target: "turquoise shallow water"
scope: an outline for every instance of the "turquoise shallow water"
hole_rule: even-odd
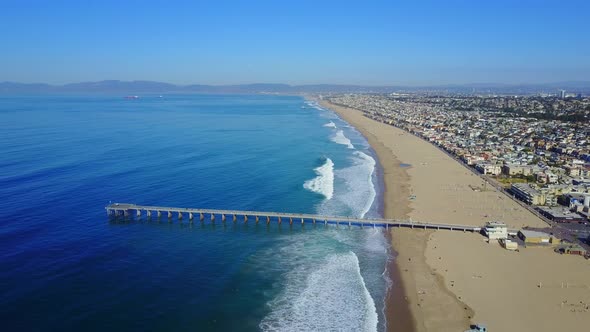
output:
[[[0,283],[6,291],[0,295],[1,320],[9,330],[204,330],[362,330],[371,331],[384,329],[383,300],[387,282],[383,273],[389,252],[382,230],[305,225],[221,224],[136,220],[129,222],[109,222],[104,207],[109,201],[168,206],[317,213],[354,216],[378,216],[381,197],[378,175],[373,154],[363,137],[334,114],[298,97],[281,96],[177,95],[160,97],[146,96],[130,101],[117,96],[13,96],[0,98],[0,217],[1,221]]]

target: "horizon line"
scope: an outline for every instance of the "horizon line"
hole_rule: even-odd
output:
[[[480,82],[458,83],[438,83],[422,84],[402,83],[380,84],[366,84],[344,83],[309,83],[295,84],[289,83],[267,82],[233,83],[218,84],[204,83],[172,83],[164,81],[150,80],[131,80],[109,79],[91,81],[80,81],[65,83],[49,83],[36,81],[32,82],[6,81],[0,81],[0,84],[42,85],[57,87],[64,87],[69,85],[112,82],[123,83],[154,83],[165,84],[180,87],[199,86],[222,87],[238,86],[261,85],[279,85],[293,87],[318,86],[352,86],[370,88],[407,87],[415,88],[426,87],[451,87],[456,86],[460,87],[471,86],[497,86],[512,87],[538,85],[549,85],[588,84],[590,88],[590,81],[581,80],[563,81],[539,82],[534,83],[530,82],[509,83],[493,82]]]

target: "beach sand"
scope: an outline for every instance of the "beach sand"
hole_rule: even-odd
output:
[[[488,244],[480,234],[430,230],[394,229],[391,233],[392,245],[398,254],[390,271],[396,284],[388,296],[387,314],[389,331],[463,331],[474,323],[485,323],[491,331],[529,331],[586,330],[590,323],[590,262],[578,256],[556,255],[551,248],[521,248],[520,252],[508,252],[494,242]],[[483,225],[486,221],[499,220],[506,222],[511,229],[525,226],[546,227],[544,222],[500,192],[431,144],[400,129],[364,117],[360,111],[338,106],[322,101],[323,106],[335,111],[364,135],[375,151],[383,168],[385,185],[384,198],[384,215],[388,218],[411,218],[412,220],[471,225]],[[402,168],[401,163],[411,165]]]

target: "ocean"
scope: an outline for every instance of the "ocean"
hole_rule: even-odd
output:
[[[298,96],[242,95],[182,95],[144,96],[131,100],[116,96],[0,96],[0,234],[0,285],[0,317],[4,330],[87,331],[219,331],[381,331],[385,329],[384,300],[389,282],[384,270],[391,253],[383,229],[336,226],[242,222],[197,222],[138,217],[127,221],[110,221],[104,208],[110,202],[182,207],[312,213],[361,217],[380,217],[382,202],[380,170],[373,152],[362,135],[332,112]]]

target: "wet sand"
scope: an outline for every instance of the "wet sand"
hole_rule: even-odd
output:
[[[478,234],[443,231],[393,229],[390,234],[393,247],[398,255],[389,268],[395,286],[390,291],[387,297],[388,330],[393,331],[464,331],[473,323],[485,323],[493,331],[551,331],[557,329],[583,329],[590,325],[590,313],[586,306],[590,301],[590,263],[580,257],[556,255],[550,248],[523,249],[520,253],[506,251],[496,243],[486,243],[485,238]],[[429,143],[402,130],[364,117],[360,111],[342,107],[322,101],[322,105],[336,112],[365,136],[375,151],[384,172],[384,215],[388,218],[410,218],[414,220],[471,225],[482,225],[489,220],[503,220],[511,229],[526,226],[545,227],[544,222],[492,187],[485,185],[483,180]],[[411,165],[402,168],[401,163]]]

